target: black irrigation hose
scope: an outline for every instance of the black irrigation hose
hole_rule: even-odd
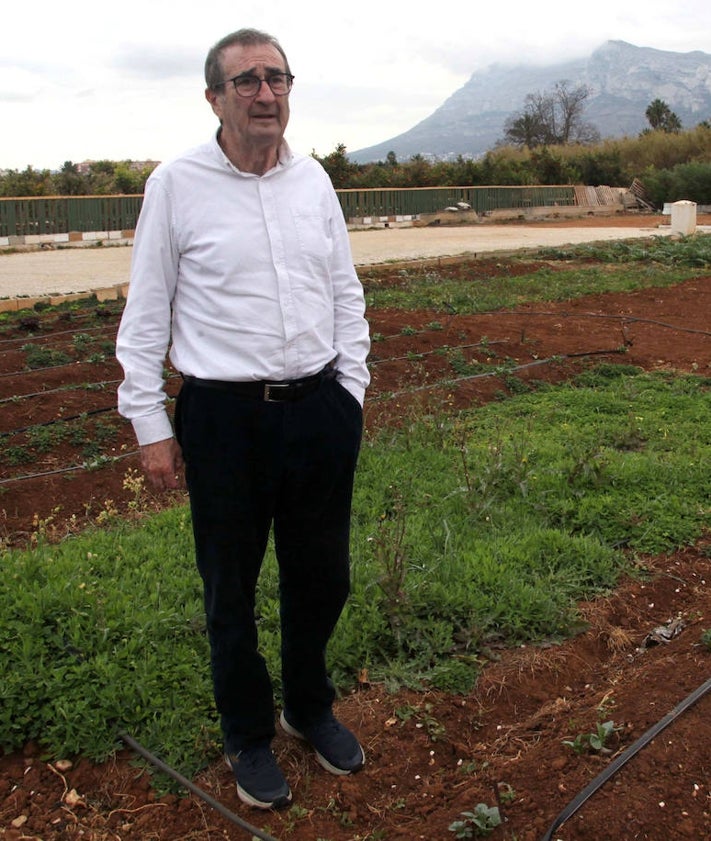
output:
[[[554,821],[541,841],[551,841],[554,832],[566,821],[606,782],[625,764],[679,716],[711,690],[711,677],[705,683],[700,686],[670,712],[649,729],[626,750],[621,754],[602,772],[589,783],[565,808]]]
[[[55,425],[85,418],[109,412],[116,411],[117,407],[115,403],[114,405],[110,406],[86,411],[79,414],[57,418],[8,431],[0,431],[0,438],[21,434],[33,429],[49,427]]]
[[[126,744],[158,769],[200,798],[226,818],[253,836],[264,841],[277,841],[274,837],[255,827],[232,812],[189,780],[176,771],[150,752],[126,733],[122,732],[118,734]]]

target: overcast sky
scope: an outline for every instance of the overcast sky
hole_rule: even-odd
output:
[[[108,159],[165,160],[208,138],[217,125],[203,94],[202,68],[207,49],[222,36],[245,25],[263,29],[278,37],[287,52],[295,78],[287,138],[297,151],[326,155],[341,142],[351,151],[385,141],[427,117],[477,71],[493,63],[549,63],[585,56],[609,39],[665,50],[711,52],[711,4],[706,0],[599,0],[580,5],[566,0],[412,0],[408,3],[378,0],[268,0],[264,4],[216,0],[126,0],[114,4],[72,0],[37,0],[5,4],[0,29],[0,169],[59,168],[65,160]]]

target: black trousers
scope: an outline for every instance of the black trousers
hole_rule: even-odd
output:
[[[176,433],[183,452],[191,506],[197,565],[203,582],[215,701],[221,720],[226,749],[233,752],[274,736],[274,705],[272,685],[263,657],[259,654],[255,607],[255,590],[272,524],[279,570],[283,701],[293,720],[305,725],[321,716],[333,703],[334,691],[326,670],[325,650],[349,593],[349,535],[353,480],[362,432],[362,410],[357,400],[335,378],[323,380],[317,390],[295,402],[266,402],[185,381],[176,404]]]

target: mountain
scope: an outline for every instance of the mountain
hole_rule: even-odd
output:
[[[680,53],[635,46],[623,41],[608,41],[587,57],[547,66],[494,64],[473,74],[470,79],[432,114],[408,131],[376,145],[348,153],[349,159],[360,163],[383,160],[391,150],[401,162],[417,154],[449,160],[458,156],[477,158],[492,148],[503,136],[505,119],[522,111],[528,94],[551,92],[556,82],[567,81],[572,88],[585,83],[591,90],[582,118],[597,128],[603,138],[636,135],[649,125],[644,112],[654,99],[662,99],[680,119],[684,128],[691,128],[704,120],[711,119],[711,54],[699,51]]]

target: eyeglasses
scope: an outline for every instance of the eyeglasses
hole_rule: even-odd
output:
[[[283,96],[289,93],[292,87],[294,76],[288,73],[274,73],[263,79],[251,74],[244,74],[233,77],[222,82],[217,83],[214,87],[218,87],[233,83],[235,90],[239,96],[247,98],[256,96],[259,92],[263,83],[268,85],[272,93],[276,96]]]

